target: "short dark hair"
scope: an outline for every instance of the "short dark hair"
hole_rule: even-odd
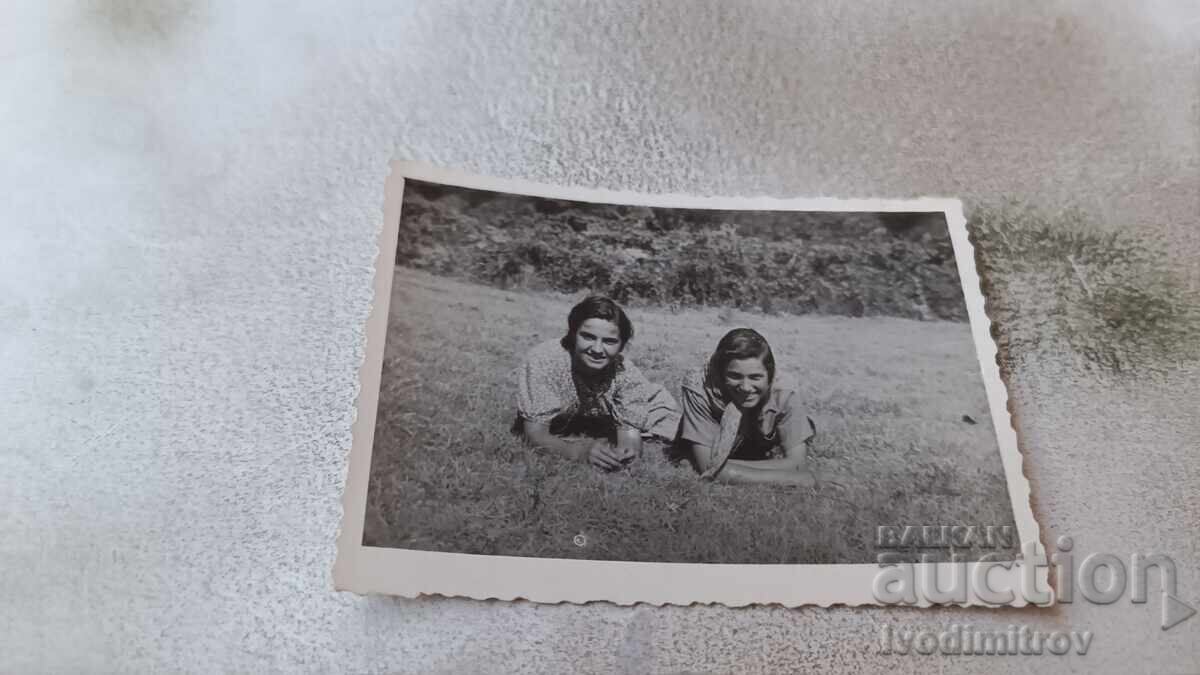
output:
[[[633,325],[621,307],[614,301],[606,296],[598,295],[592,295],[577,303],[570,311],[568,317],[568,330],[565,336],[560,340],[560,344],[568,351],[573,348],[576,333],[581,325],[589,319],[601,319],[613,322],[618,328],[622,349],[633,336],[634,332]]]
[[[774,382],[775,372],[775,360],[770,345],[762,335],[753,329],[745,328],[738,328],[730,331],[721,338],[709,362],[710,374],[720,382],[730,361],[751,358],[760,358],[768,373],[770,380]]]

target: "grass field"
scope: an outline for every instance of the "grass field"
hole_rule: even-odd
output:
[[[874,534],[879,524],[1013,524],[1012,511],[968,325],[959,322],[825,316],[773,316],[729,310],[627,306],[637,332],[626,352],[649,377],[676,392],[683,373],[698,366],[724,332],[739,325],[757,328],[770,339],[782,370],[793,373],[821,434],[814,451],[818,467],[854,476],[850,485],[808,489],[702,483],[687,465],[673,466],[654,445],[630,469],[611,475],[524,446],[507,432],[515,415],[515,371],[528,347],[564,333],[566,313],[578,297],[552,293],[501,290],[398,267],[393,289],[372,462],[364,541],[366,545],[480,554],[641,561],[731,563],[874,563]]]

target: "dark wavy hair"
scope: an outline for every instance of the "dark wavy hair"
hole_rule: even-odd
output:
[[[580,326],[589,319],[601,319],[613,322],[618,328],[622,349],[632,339],[634,332],[633,325],[621,307],[614,301],[606,296],[598,295],[592,295],[581,301],[572,308],[568,316],[568,333],[559,341],[563,348],[569,351],[573,348],[575,337]]]
[[[770,345],[762,335],[753,329],[745,328],[738,328],[730,331],[721,338],[709,362],[709,370],[710,376],[716,384],[721,383],[726,368],[730,361],[751,358],[760,358],[767,371],[770,380],[774,382],[775,372],[775,360]]]

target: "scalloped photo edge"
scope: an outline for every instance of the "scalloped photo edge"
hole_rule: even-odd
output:
[[[702,197],[679,194],[648,194],[547,185],[517,180],[484,177],[407,161],[394,161],[386,186],[384,216],[374,274],[373,302],[367,322],[365,357],[359,372],[360,386],[343,505],[344,512],[333,576],[337,590],[405,596],[435,595],[548,603],[605,601],[621,605],[640,603],[663,605],[719,604],[733,607],[776,604],[785,606],[882,605],[874,589],[882,567],[875,564],[713,564],[610,561],[485,555],[364,546],[363,536],[371,458],[405,179],[520,195],[606,204],[673,208],[772,211],[895,212],[939,212],[945,214],[963,292],[976,354],[996,435],[1019,543],[1025,555],[983,574],[1017,589],[1032,551],[1042,561],[1044,552],[1030,500],[1030,490],[1008,404],[1008,394],[997,363],[997,352],[960,200],[948,198],[881,199]],[[964,605],[997,606],[971,590]],[[1044,565],[1035,565],[1032,574],[1045,588],[1047,572]],[[925,565],[938,565],[947,576],[949,562],[915,563],[918,575]],[[1027,603],[1018,593],[1009,606],[1023,606]],[[969,574],[987,562],[967,563]]]

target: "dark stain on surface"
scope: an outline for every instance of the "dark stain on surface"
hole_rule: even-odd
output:
[[[1127,376],[1142,376],[1166,373],[1182,362],[1200,361],[1200,294],[1183,282],[1179,271],[1170,269],[1161,244],[1132,231],[1103,226],[1080,212],[1066,209],[1054,214],[1014,202],[974,210],[969,226],[1001,371],[1006,381],[1027,358],[1039,356],[1070,356],[1092,371]]]
[[[1055,19],[1054,26],[1054,35],[1062,44],[1067,45],[1071,43],[1073,34],[1075,33],[1077,26],[1077,21],[1071,17],[1060,16]]]
[[[159,0],[152,2],[144,2],[137,0],[82,0],[81,12],[86,22],[121,45],[169,43],[187,29],[199,23],[204,14],[204,3],[196,0]]]

